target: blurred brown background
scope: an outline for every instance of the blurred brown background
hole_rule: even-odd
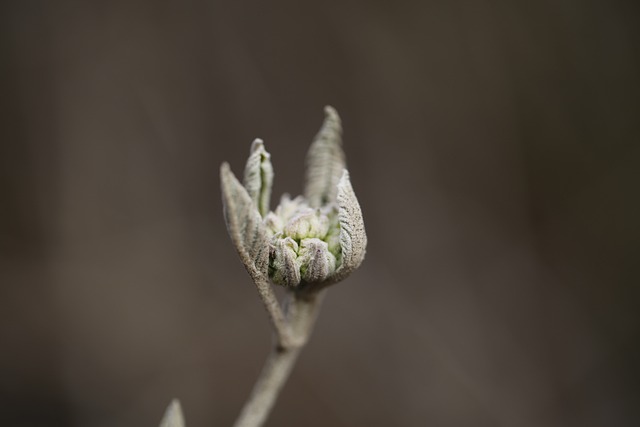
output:
[[[240,173],[253,137],[264,137],[276,168],[276,194],[302,191],[303,155],[321,123],[323,105],[332,103],[342,114],[349,167],[364,213],[370,242],[367,260],[354,277],[330,290],[313,339],[302,356],[268,424],[274,426],[640,426],[639,225],[640,143],[640,19],[633,1],[435,1],[392,2],[128,1],[3,1],[0,11],[1,52],[0,217],[0,418],[2,426],[156,426],[171,397],[181,398],[189,426],[231,426],[258,373],[270,346],[270,328],[256,294],[227,237],[221,213],[218,167],[226,159]]]

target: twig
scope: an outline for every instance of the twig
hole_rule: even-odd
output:
[[[287,320],[293,334],[292,341],[288,346],[276,345],[268,358],[249,398],[242,410],[236,422],[233,427],[260,427],[265,422],[303,347],[306,343],[311,333],[320,308],[324,292],[308,298],[303,298],[290,293],[286,306],[287,314]]]
[[[327,105],[323,125],[311,145],[306,159],[307,169],[304,195],[293,199],[284,195],[278,207],[270,213],[269,206],[274,174],[269,155],[260,139],[254,140],[245,168],[243,184],[236,178],[227,163],[223,163],[220,171],[225,220],[229,234],[244,265],[251,277],[267,310],[276,335],[275,345],[251,394],[236,423],[235,427],[259,427],[264,423],[292,369],[301,350],[310,336],[326,287],[343,280],[359,267],[365,256],[367,241],[361,209],[350,182],[349,174],[345,167],[345,156],[342,146],[342,129],[340,119],[335,109]],[[283,286],[288,291],[286,304],[281,307],[272,288],[272,284]]]
[[[268,280],[259,274],[253,274],[250,270],[250,274],[255,284],[261,299],[267,311],[275,333],[277,348],[287,348],[292,346],[294,341],[290,324],[288,322],[272,287]]]

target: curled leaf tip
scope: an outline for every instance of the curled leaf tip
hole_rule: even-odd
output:
[[[260,149],[261,146],[264,146],[264,142],[262,139],[258,138],[255,138],[251,145],[250,152],[253,152],[259,149]]]
[[[329,119],[332,121],[340,123],[340,121],[341,121],[336,109],[330,105],[327,105],[324,107],[325,119]]]
[[[263,217],[268,213],[274,174],[272,165],[270,159],[270,154],[267,152],[261,139],[255,139],[252,144],[249,157],[246,163],[244,174],[244,186],[258,209],[258,210]]]

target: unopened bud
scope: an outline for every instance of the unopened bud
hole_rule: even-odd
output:
[[[326,215],[322,215],[312,209],[308,209],[295,215],[286,225],[284,228],[284,234],[298,240],[306,238],[324,238],[329,230],[329,221]]]
[[[295,287],[300,283],[301,277],[299,268],[296,262],[298,249],[298,244],[290,237],[284,238],[276,238],[272,248],[272,281],[277,284],[288,287]]]
[[[298,258],[298,262],[302,279],[308,282],[316,282],[324,280],[335,271],[336,263],[336,257],[329,251],[327,243],[317,238],[308,238],[301,241]]]

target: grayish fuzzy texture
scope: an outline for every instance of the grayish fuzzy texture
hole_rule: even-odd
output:
[[[274,261],[273,261],[275,272],[272,279],[275,283],[287,287],[295,287],[300,283],[301,277],[300,269],[296,261],[297,256],[298,244],[291,238],[289,237],[285,239],[279,239],[275,242],[274,253]]]
[[[269,249],[266,230],[261,217],[249,195],[231,171],[227,162],[221,166],[221,181],[225,219],[229,234],[244,265],[256,286],[270,317],[277,335],[279,345],[285,346],[290,340],[289,335],[289,329],[285,320],[284,315],[269,281],[268,275]]]
[[[322,292],[310,298],[299,298],[292,294],[288,295],[286,306],[287,318],[292,328],[295,345],[287,348],[274,348],[268,358],[247,402],[244,406],[236,422],[233,427],[259,427],[265,422],[281,390],[289,376],[302,349],[306,343],[312,331],[325,294]]]
[[[311,207],[317,208],[335,200],[338,182],[346,165],[345,155],[342,146],[342,129],[340,117],[334,108],[326,105],[324,122],[310,147],[306,159],[306,172],[305,197]]]
[[[250,155],[247,161],[244,172],[244,185],[250,197],[254,202],[262,218],[268,213],[273,182],[274,173],[270,158],[270,154],[266,151],[262,139],[255,139],[251,146]]]
[[[179,400],[173,399],[167,408],[164,415],[159,427],[185,427],[185,423],[184,418]]]
[[[248,192],[232,173],[228,164],[224,163],[221,168],[221,178],[225,218],[229,234],[245,266],[255,268],[259,274],[266,275],[268,263],[268,242],[261,216]]]
[[[331,279],[337,282],[344,279],[359,267],[364,259],[366,252],[367,240],[361,208],[355,194],[351,184],[348,171],[345,169],[338,185],[337,202],[339,207],[340,239],[340,243],[342,250],[342,259],[340,264],[334,275]]]
[[[300,246],[299,255],[299,264],[306,267],[300,269],[302,277],[306,282],[320,282],[326,280],[335,269],[336,260],[334,255],[329,252],[327,243],[317,238],[310,238],[302,241]]]
[[[235,427],[258,427],[264,423],[302,348],[310,336],[324,293],[323,288],[344,279],[356,269],[364,259],[367,241],[361,209],[351,185],[342,148],[340,117],[332,107],[326,106],[323,125],[308,151],[305,197],[292,200],[284,196],[280,205],[273,213],[268,211],[273,175],[270,158],[261,140],[257,139],[253,142],[244,175],[244,186],[238,181],[225,162],[221,168],[221,180],[225,218],[228,231],[240,257],[256,286],[276,332],[276,345],[236,423]],[[273,283],[283,285],[288,290],[284,310],[276,298],[268,277]],[[337,206],[338,221],[328,213],[335,212]],[[339,236],[339,254],[336,240]],[[333,253],[328,248],[331,241]]]
[[[328,218],[310,211],[301,212],[284,225],[284,235],[271,236],[263,219],[271,218],[270,225],[280,212],[288,209],[277,207],[275,215],[268,212],[274,173],[268,154],[261,139],[254,140],[244,171],[244,186],[239,183],[225,162],[220,170],[227,228],[243,262],[259,287],[265,290],[264,300],[270,313],[276,318],[280,316],[268,291],[269,274],[272,282],[289,288],[298,287],[303,279],[305,292],[311,293],[344,279],[359,267],[365,255],[367,241],[361,209],[351,185],[348,172],[345,168],[345,157],[342,147],[342,135],[341,121],[335,109],[327,105],[323,124],[311,145],[306,157],[307,165],[305,199],[298,199],[312,208],[325,210],[337,205],[338,211],[340,254],[334,255],[328,252],[327,245],[312,244],[313,248],[277,242],[289,236],[299,242],[306,238],[325,237],[329,226]],[[290,207],[292,201],[281,202]],[[302,209],[303,204],[298,202],[298,209]],[[285,223],[288,218],[281,218]]]

